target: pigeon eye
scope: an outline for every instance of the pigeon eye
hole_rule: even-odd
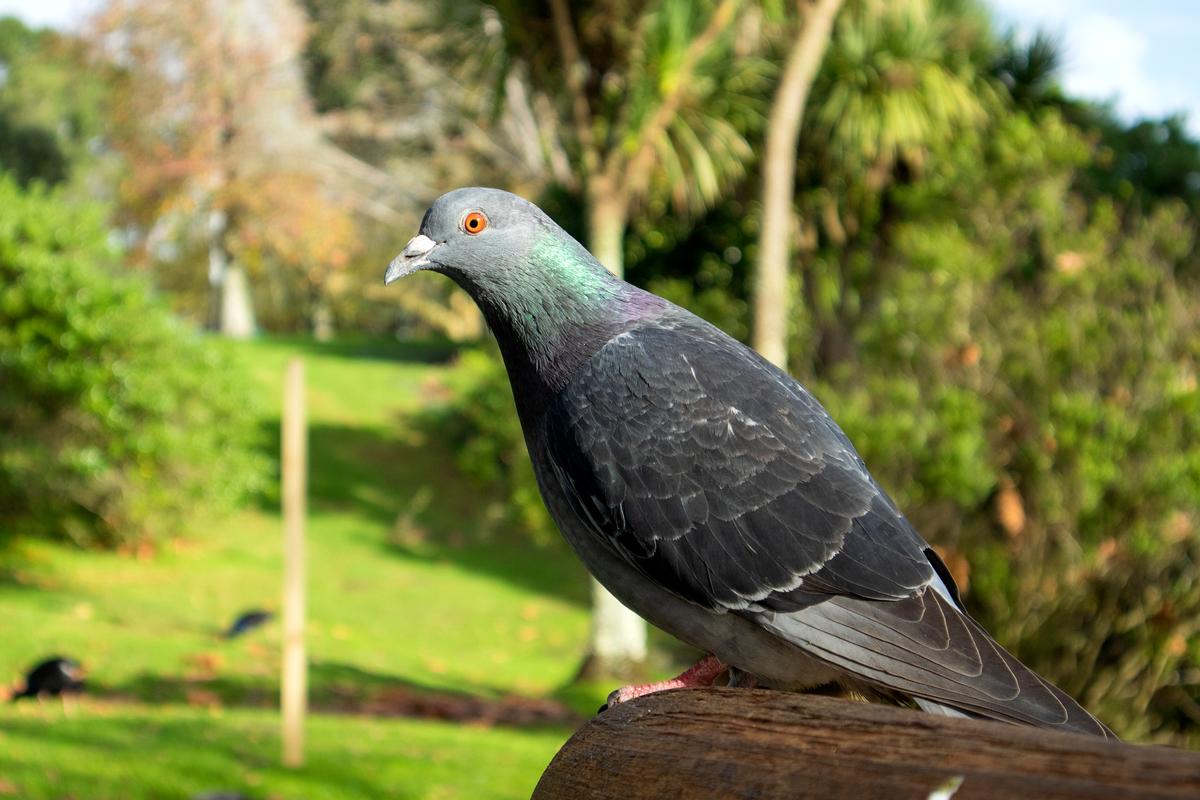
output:
[[[487,218],[481,211],[472,211],[465,216],[462,223],[462,227],[465,232],[472,235],[479,234],[487,228],[489,223]]]

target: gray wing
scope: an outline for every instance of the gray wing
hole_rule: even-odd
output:
[[[717,329],[689,315],[624,333],[610,341],[554,400],[546,413],[546,440],[551,466],[574,511],[616,555],[671,592],[714,611],[742,614],[835,666],[879,685],[990,717],[1104,734],[1107,730],[1068,697],[1021,665],[957,607],[952,581],[924,541],[875,482],[847,438],[820,405],[799,384]],[[948,588],[944,598],[933,586]]]

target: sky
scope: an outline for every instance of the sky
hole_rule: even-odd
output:
[[[1065,55],[1063,82],[1069,93],[1091,99],[1115,101],[1118,112],[1127,119],[1180,112],[1187,114],[1189,130],[1200,136],[1200,24],[1200,0],[986,0],[995,10],[1002,26],[1013,26],[1021,36],[1042,29],[1059,38]],[[0,15],[14,14],[30,24],[74,28],[97,0],[0,0]]]
[[[1019,35],[1027,36],[1041,28],[1059,39],[1064,55],[1063,83],[1069,94],[1097,100],[1114,100],[1119,114],[1128,119],[1181,112],[1187,114],[1189,131],[1200,134],[1200,0],[1004,0],[989,0],[1001,24],[1014,26]]]

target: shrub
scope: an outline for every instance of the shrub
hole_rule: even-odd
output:
[[[1071,186],[1089,152],[1078,133],[1050,114],[1040,120],[1012,116],[979,141],[964,136],[933,160],[923,181],[898,194],[897,222],[854,289],[866,300],[840,318],[854,337],[849,357],[815,381],[814,389],[858,446],[867,464],[932,543],[944,549],[971,611],[1025,662],[1075,695],[1125,737],[1182,741],[1195,734],[1200,692],[1193,676],[1200,665],[1200,399],[1195,366],[1200,350],[1200,300],[1194,280],[1197,224],[1182,202],[1164,202],[1147,214],[1123,210],[1104,197],[1088,202]]]
[[[0,404],[0,545],[22,536],[64,538],[85,546],[111,546],[182,532],[197,515],[226,510],[255,484],[257,460],[251,449],[255,428],[245,382],[221,350],[178,322],[139,280],[109,271],[115,260],[99,209],[70,205],[61,195],[40,189],[23,191],[8,179],[0,179]]]
[[[547,545],[557,540],[555,529],[542,502],[530,464],[505,368],[497,352],[493,349],[464,351],[446,382],[448,401],[425,411],[425,426],[443,439],[455,451],[457,468],[469,479],[482,486],[499,488],[504,503],[492,517],[511,525],[529,536],[537,545]]]

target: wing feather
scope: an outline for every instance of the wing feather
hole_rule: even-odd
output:
[[[719,613],[739,613],[827,662],[869,682],[985,716],[1107,734],[1107,729],[1065,695],[1019,663],[960,609],[953,584],[926,544],[870,475],[853,446],[821,406],[799,384],[738,343],[693,316],[683,315],[664,324],[642,326],[610,340],[547,408],[545,437],[551,469],[571,506],[613,553],[677,596]],[[945,598],[934,588],[948,585]]]

